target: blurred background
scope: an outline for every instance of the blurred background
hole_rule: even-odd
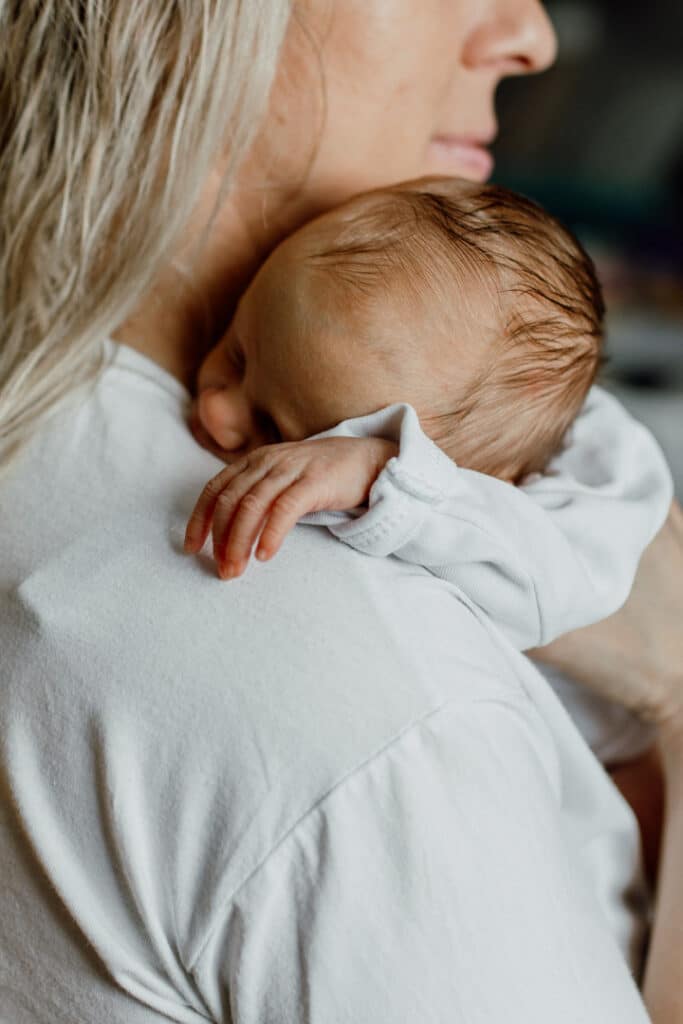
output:
[[[683,499],[683,0],[549,0],[546,6],[559,36],[560,52],[556,67],[541,76],[507,81],[500,87],[499,102],[502,130],[496,149],[496,180],[537,199],[574,229],[595,260],[604,286],[608,308],[607,365],[601,380],[658,438],[674,471],[678,497]]]

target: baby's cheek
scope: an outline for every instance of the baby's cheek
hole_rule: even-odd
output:
[[[228,454],[222,448],[206,429],[201,422],[198,413],[198,405],[196,400],[191,410],[188,424],[191,433],[197,443],[203,448],[225,461]]]
[[[202,428],[215,440],[221,421],[219,403],[220,399],[218,393],[213,389],[209,389],[201,392],[197,401],[197,419]]]
[[[196,406],[191,411],[189,422],[189,429],[197,443],[204,447],[208,447],[214,442],[204,428],[199,418]]]

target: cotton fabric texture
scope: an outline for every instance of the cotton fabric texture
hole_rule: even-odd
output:
[[[0,1020],[13,1024],[149,1024],[164,1021],[246,1024],[458,1022],[641,1024],[648,1020],[634,979],[642,963],[647,901],[634,817],[552,690],[504,630],[456,584],[400,557],[373,557],[337,540],[326,525],[298,525],[276,558],[228,584],[220,580],[209,557],[180,554],[185,522],[203,484],[222,464],[194,443],[185,424],[190,396],[174,378],[135,351],[106,342],[114,360],[86,402],[43,428],[0,489],[0,777],[4,794],[0,822]]]
[[[457,466],[422,432],[416,412],[409,404],[397,404],[370,415],[352,419],[313,436],[379,436],[400,442],[400,455],[390,460],[370,491],[368,508],[343,512],[322,511],[307,515],[300,522],[326,525],[334,535],[357,550],[379,557],[391,555],[423,567],[455,586],[462,600],[498,627],[519,650],[543,646],[564,633],[597,622],[618,610],[628,598],[642,552],[665,522],[673,496],[673,480],[662,453],[648,429],[633,419],[603,388],[593,387],[559,454],[550,463],[544,474],[532,474],[518,487]],[[643,753],[654,741],[654,730],[624,708],[596,696],[555,669],[539,666],[601,762],[620,763]]]

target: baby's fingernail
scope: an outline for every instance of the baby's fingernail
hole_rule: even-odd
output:
[[[256,552],[256,557],[260,560],[266,560],[269,556],[269,549],[265,548],[258,548]]]
[[[219,567],[219,573],[222,579],[228,579],[233,578],[238,575],[238,568],[237,564],[231,561],[227,561],[223,566]]]

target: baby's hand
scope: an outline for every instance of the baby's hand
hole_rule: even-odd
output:
[[[376,438],[331,437],[295,442],[286,442],[260,447],[227,466],[206,485],[195,506],[187,526],[184,547],[186,554],[200,551],[212,527],[213,551],[221,579],[239,577],[246,567],[255,541],[260,536],[256,557],[265,561],[277,553],[286,535],[303,516],[312,511],[352,509],[366,502],[372,484],[387,461],[399,451],[396,443]]]

